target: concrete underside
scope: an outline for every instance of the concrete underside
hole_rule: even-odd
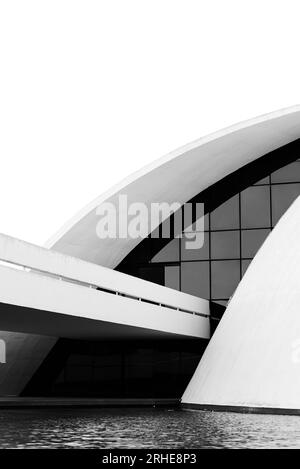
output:
[[[132,326],[110,322],[79,317],[69,315],[13,305],[0,303],[0,330],[5,331],[28,333],[43,334],[43,336],[58,336],[66,338],[86,340],[99,340],[103,341],[110,340],[123,340],[146,339],[144,340],[181,338],[184,340],[186,336],[178,334],[174,334],[161,331]]]

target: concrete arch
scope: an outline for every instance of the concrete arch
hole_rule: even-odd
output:
[[[148,206],[153,202],[179,202],[183,204],[200,192],[234,171],[268,153],[299,138],[300,134],[300,105],[278,111],[232,126],[191,143],[161,158],[125,179],[106,193],[96,199],[83,209],[46,243],[46,247],[107,267],[114,268],[133,250],[140,241],[139,239],[99,239],[96,234],[96,227],[97,221],[96,208],[105,202],[111,202],[117,205],[117,197],[121,194],[126,194],[128,198],[128,203],[143,202]]]

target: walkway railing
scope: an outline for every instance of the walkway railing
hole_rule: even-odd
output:
[[[0,234],[0,265],[41,275],[103,292],[108,294],[119,295],[129,299],[144,302],[198,316],[209,317],[209,301],[139,279],[126,274],[122,273],[53,251]]]

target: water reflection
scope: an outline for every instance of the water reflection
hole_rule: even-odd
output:
[[[300,417],[295,416],[250,415],[230,413],[196,412],[164,409],[69,409],[19,410],[1,410],[0,417],[0,448],[187,448],[300,448]]]

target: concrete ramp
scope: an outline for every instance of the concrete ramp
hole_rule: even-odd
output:
[[[209,305],[208,301],[164,287],[106,268],[98,266],[8,237],[0,235],[0,307],[0,330],[63,337],[88,339],[135,338],[175,335],[185,337],[210,338],[209,318]]]
[[[21,271],[1,266],[0,271],[0,282],[1,286],[0,299],[0,330],[72,338],[100,340],[112,339],[169,337],[173,335],[185,337],[209,338],[209,320],[208,316],[190,313],[132,298],[83,286],[66,281],[31,272]]]
[[[208,301],[145,281],[99,266],[9,237],[0,234],[0,340],[6,344],[6,363],[0,363],[0,396],[18,396],[53,347],[58,337],[100,340],[112,339],[152,338],[209,338],[210,332]]]

